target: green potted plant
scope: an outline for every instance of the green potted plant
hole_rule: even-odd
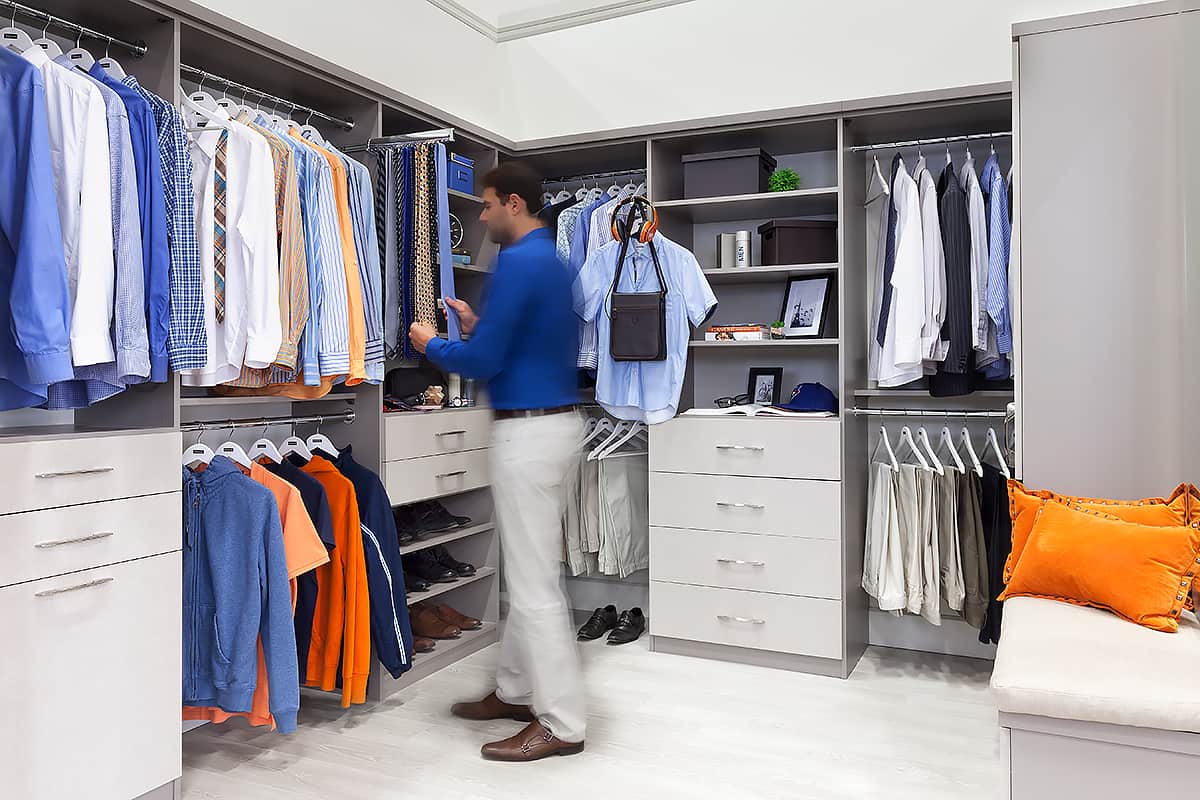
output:
[[[769,179],[769,192],[783,192],[794,191],[800,188],[800,177],[794,170],[787,168],[782,168],[774,171]]]
[[[770,333],[772,339],[780,339],[784,338],[784,324],[782,320],[777,320],[771,324]]]

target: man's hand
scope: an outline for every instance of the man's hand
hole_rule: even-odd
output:
[[[445,304],[448,309],[452,309],[457,313],[461,332],[465,334],[472,334],[478,320],[478,316],[467,302],[460,300],[451,298],[447,296],[444,299]],[[444,313],[446,313],[448,318],[448,310]]]
[[[422,354],[426,353],[427,344],[437,336],[437,330],[433,326],[423,322],[413,322],[410,327],[409,336],[410,340],[417,351]]]

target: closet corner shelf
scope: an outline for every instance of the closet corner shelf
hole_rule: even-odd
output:
[[[927,389],[875,389],[856,389],[853,393],[855,397],[870,398],[922,398],[936,400],[943,398],[933,398]],[[980,390],[964,396],[958,400],[974,398],[989,399],[1012,399],[1014,395],[1014,390]]]
[[[817,264],[765,266],[754,266],[747,268],[705,268],[703,272],[710,284],[754,283],[775,281],[802,275],[835,272],[840,268],[838,262]]]
[[[692,199],[656,201],[654,205],[661,213],[676,217],[682,217],[694,223],[704,223],[756,219],[781,218],[812,215],[837,214],[838,187],[823,187],[783,192],[723,196]]]
[[[448,189],[448,194],[451,199],[456,199],[478,204],[482,204],[483,200],[481,197],[454,189]]]
[[[460,579],[452,583],[436,583],[429,591],[419,593],[409,592],[406,603],[411,606],[419,602],[432,599],[441,595],[477,582],[495,575],[497,570],[493,567],[478,567],[476,574],[470,577]]]
[[[454,269],[457,274],[480,275],[490,274],[491,270],[487,267],[473,264],[455,264]]]
[[[179,402],[181,407],[237,406],[296,403],[347,402],[353,402],[357,399],[355,392],[332,392],[322,397],[307,399],[296,399],[280,396],[227,397],[214,395],[192,396],[182,396]]]
[[[400,548],[401,555],[405,555],[494,530],[494,525],[490,523],[471,526],[447,532],[405,545]]]
[[[835,347],[840,343],[838,338],[809,338],[803,339],[767,340],[755,341],[711,341],[693,340],[689,342],[689,347],[707,349],[731,349],[762,347],[767,348],[822,347]]]

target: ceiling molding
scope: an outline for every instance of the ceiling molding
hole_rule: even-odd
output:
[[[689,2],[693,0],[612,0],[600,6],[572,12],[554,14],[527,19],[516,24],[496,25],[475,13],[456,0],[427,0],[433,5],[479,33],[498,43],[502,43],[539,35]]]

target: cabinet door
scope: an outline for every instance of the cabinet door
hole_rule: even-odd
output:
[[[1185,359],[1185,299],[1179,96],[1179,19],[1174,15],[1022,36],[1018,52],[1019,131],[1020,257],[1021,353],[1019,387],[1024,477],[1035,485],[1088,496],[1142,497],[1162,494],[1184,479],[1189,405],[1185,393],[1186,374],[1196,368]]]
[[[27,800],[129,800],[181,776],[180,690],[181,684],[181,555],[171,553],[0,589],[0,637],[6,652],[0,659],[0,680],[7,697],[5,725],[0,726],[0,772],[4,775],[2,796]]]

